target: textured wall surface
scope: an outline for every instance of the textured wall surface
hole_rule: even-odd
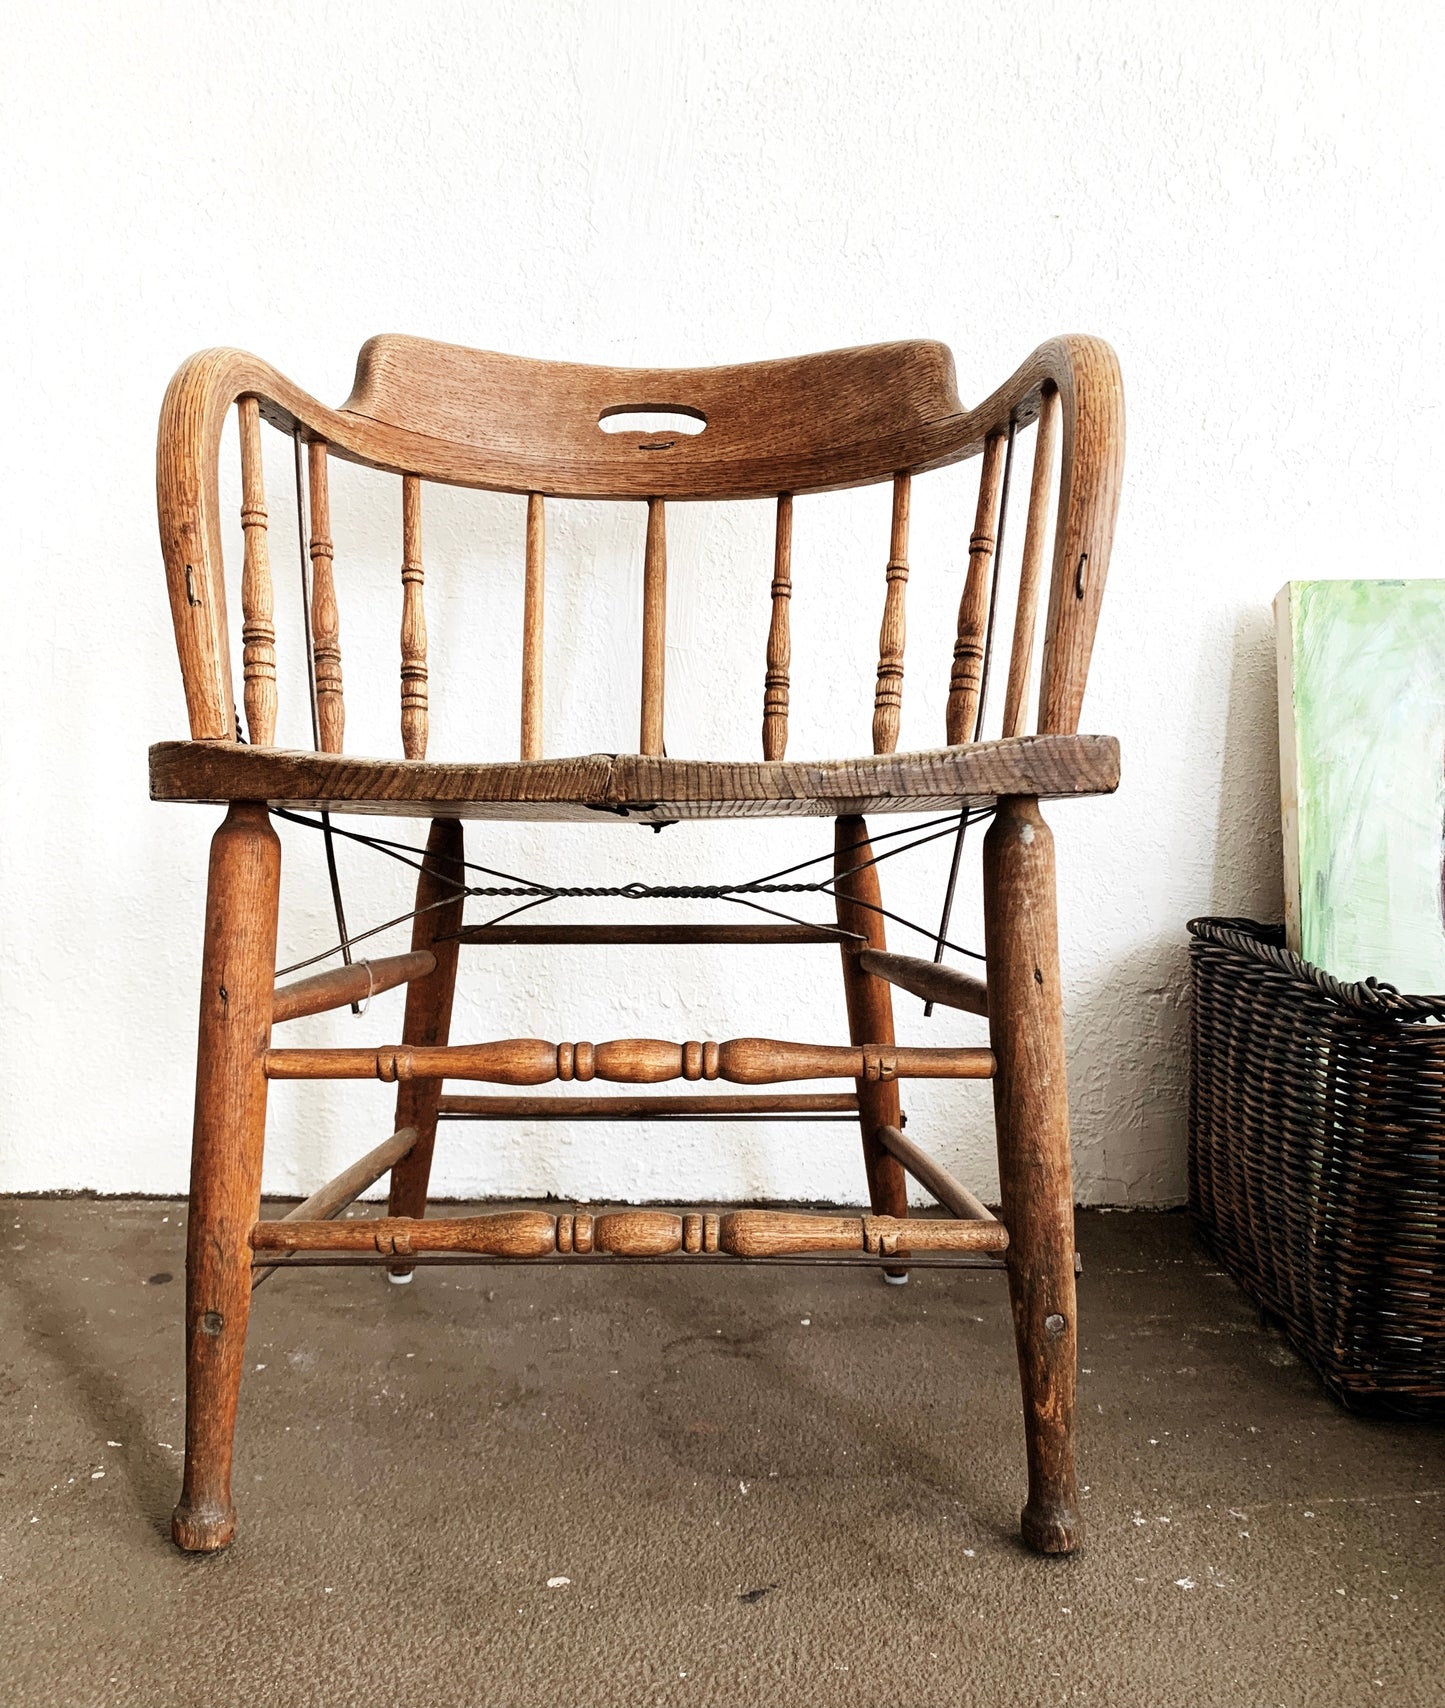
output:
[[[345,396],[357,345],[380,329],[578,360],[695,365],[923,334],[953,345],[964,398],[978,399],[1052,332],[1095,331],[1120,350],[1131,437],[1117,547],[1082,727],[1122,738],[1126,771],[1117,798],[1056,808],[1079,1197],[1097,1203],[1170,1203],[1184,1186],[1184,920],[1197,911],[1279,916],[1280,892],[1270,596],[1288,577],[1440,571],[1435,498],[1441,468],[1439,10],[1362,4],[1167,8],[1086,0],[979,10],[950,4],[511,4],[56,7],[20,0],[3,55],[7,552],[0,756],[5,924],[0,933],[0,1187],[173,1192],[186,1182],[205,846],[217,813],[147,803],[145,745],[185,730],[153,515],[153,427],[164,383],[186,353],[214,342],[254,348],[328,402]],[[457,1036],[842,1036],[842,1000],[832,951],[473,951],[458,1008]],[[436,1180],[445,1193],[859,1197],[857,1138],[845,1127],[573,1127],[444,1129]],[[516,741],[523,506],[517,499],[441,491],[426,508],[434,757],[509,756]],[[677,508],[671,516],[670,751],[756,753],[770,560],[770,513],[757,506]],[[635,739],[642,510],[559,504],[551,525],[546,711],[551,752],[630,747]],[[798,503],[792,754],[866,750],[886,544],[887,492]],[[473,858],[567,882],[710,881],[763,872],[827,849],[828,826],[637,829],[473,829]],[[336,464],[332,490],[352,749],[396,752],[397,488]],[[971,471],[937,475],[917,489],[903,746],[936,744],[973,490]],[[384,1090],[286,1087],[276,1093],[266,1180],[276,1191],[309,1188],[390,1129]],[[267,435],[282,664],[281,739],[306,740],[286,444]],[[914,1133],[986,1194],[995,1184],[985,1088],[911,1095]],[[285,828],[284,958],[326,947],[331,930],[316,838]],[[346,849],[341,859],[353,922],[380,921],[408,905],[404,870]],[[947,860],[941,845],[884,870],[890,906],[931,919]],[[400,995],[295,1027],[298,1040],[385,1041],[399,1028]],[[903,1042],[975,1039],[981,1026],[901,1000]],[[956,933],[979,940],[976,862],[970,862]],[[235,445],[227,446],[224,497],[235,515]]]

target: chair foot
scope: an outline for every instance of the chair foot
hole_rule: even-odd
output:
[[[1065,1555],[1075,1552],[1082,1544],[1082,1525],[1076,1510],[1066,1505],[1029,1502],[1022,1511],[1020,1525],[1022,1539],[1029,1548],[1043,1555]]]
[[[397,1272],[387,1271],[387,1281],[394,1286],[402,1286],[410,1284],[414,1278],[415,1270],[409,1270],[404,1272]]]
[[[235,1534],[236,1518],[234,1506],[216,1507],[190,1506],[183,1503],[175,1507],[172,1519],[172,1536],[176,1545],[184,1551],[198,1553],[213,1553],[230,1546]]]
[[[908,1283],[909,1277],[907,1273],[896,1274],[884,1271],[883,1276],[884,1283],[894,1286],[902,1286]]]

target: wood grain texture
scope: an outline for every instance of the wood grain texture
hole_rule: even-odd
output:
[[[267,518],[258,400],[253,397],[242,397],[237,404],[241,455],[242,503],[241,517],[244,537],[243,570],[241,583],[244,701],[248,741],[254,745],[268,747],[274,745],[278,703],[273,589],[268,549]]]
[[[815,1252],[857,1250],[891,1255],[914,1251],[1006,1251],[1008,1232],[997,1222],[902,1219],[890,1216],[829,1216],[775,1211],[741,1210],[720,1216],[719,1249],[741,1257],[767,1257]]]
[[[908,1174],[933,1195],[938,1202],[955,1216],[965,1219],[991,1221],[996,1219],[984,1204],[949,1172],[911,1140],[898,1127],[886,1126],[878,1130],[878,1142],[901,1164]]]
[[[498,1256],[535,1257],[555,1251],[556,1218],[544,1212],[511,1211],[470,1218],[416,1218],[394,1215],[345,1221],[309,1220],[257,1221],[251,1231],[251,1245],[256,1252],[376,1250],[404,1259],[416,1251],[468,1251]]]
[[[252,797],[280,805],[409,817],[449,815],[471,819],[604,821],[609,814],[645,822],[688,818],[835,816],[841,812],[931,811],[1026,791],[1043,799],[1112,792],[1119,782],[1118,744],[1112,737],[1072,736],[1026,737],[927,752],[827,761],[695,761],[603,754],[521,763],[441,764],[319,755],[297,750],[254,750],[228,743],[166,742],[150,749],[151,796],[159,800],[217,801]]]
[[[424,567],[422,551],[421,482],[416,476],[402,476],[403,544],[401,575],[403,587],[403,605],[400,638],[400,663],[401,731],[404,756],[409,760],[424,760],[428,741],[428,641],[424,607]]]
[[[852,1094],[716,1094],[688,1095],[520,1096],[443,1095],[439,1102],[441,1119],[496,1120],[623,1120],[627,1121],[680,1120],[722,1120],[835,1116],[843,1118],[857,1113],[857,1098]]]
[[[771,586],[771,612],[766,654],[762,740],[764,760],[784,759],[787,745],[790,696],[791,646],[790,625],[793,498],[787,493],[778,496],[776,512],[774,568]]]
[[[839,928],[853,933],[877,951],[887,950],[877,865],[871,863],[873,857],[864,818],[844,815],[835,824],[834,887],[836,916]],[[878,1129],[883,1126],[901,1127],[903,1121],[897,1075],[862,1074],[857,1081],[860,1134],[871,1205],[875,1214],[903,1218],[908,1214],[906,1179],[902,1167],[879,1142]],[[841,961],[850,1039],[888,1049],[893,1047],[895,1037],[890,986],[863,970],[853,948],[843,947]],[[900,1278],[906,1270],[889,1271]]]
[[[978,454],[988,436],[1035,419],[1046,383],[1058,387],[1064,452],[1040,729],[1053,733],[1074,731],[1106,572],[1123,455],[1123,395],[1113,352],[1101,340],[1071,335],[1045,343],[993,394],[968,411],[958,404],[950,354],[938,343],[885,345],[741,367],[681,372],[578,368],[386,336],[365,346],[347,408],[329,410],[260,359],[232,348],[203,351],[183,364],[166,392],[158,435],[157,488],[163,553],[193,739],[227,742],[235,737],[221,546],[217,454],[226,412],[240,395],[256,395],[265,421],[329,445],[331,454],[383,470],[455,485],[586,498],[722,499],[824,491],[888,479],[900,468],[917,475]],[[595,430],[602,409],[689,397],[709,422],[704,432],[671,441]],[[1082,598],[1073,592],[1079,556],[1088,558]],[[561,423],[553,435],[538,424],[543,416]]]
[[[1004,737],[1023,735],[1027,720],[1027,704],[1037,624],[1037,612],[1052,489],[1052,479],[1059,413],[1057,389],[1046,385],[1037,424],[1033,466],[1002,729]]]
[[[545,501],[540,493],[528,495],[526,520],[520,756],[523,761],[542,758],[545,601]]]
[[[984,840],[984,920],[989,973],[990,1033],[998,1063],[994,1087],[1002,1218],[1010,1229],[1009,1284],[1024,1401],[1029,1490],[1021,1521],[1023,1540],[1042,1553],[1068,1553],[1080,1540],[1074,1453],[1076,1334],[1073,1209],[1067,1090],[1055,905],[1053,838],[1032,799],[1002,801]]]
[[[885,606],[880,631],[872,731],[873,752],[890,753],[896,750],[900,725],[906,634],[906,589],[909,573],[907,558],[911,484],[908,474],[899,474],[894,481],[889,561],[887,565]]]
[[[916,460],[905,454],[886,462],[886,448],[934,446],[960,412],[949,351],[939,343],[914,341],[720,368],[684,370],[622,369],[540,361],[389,335],[371,339],[361,351],[355,387],[342,410],[375,438],[386,428],[447,445],[477,473],[476,484],[511,490],[597,498],[756,497],[884,478]],[[631,410],[682,410],[706,421],[698,434],[600,431],[601,416]]]
[[[427,950],[364,961],[357,961],[277,988],[274,993],[272,1024],[324,1012],[353,1003],[368,1001],[370,997],[430,974],[436,967],[435,956]]]
[[[665,508],[662,500],[648,499],[643,591],[641,703],[639,752],[661,756],[664,752],[667,580]]]
[[[865,949],[859,956],[860,965],[864,971],[927,1001],[986,1017],[988,1012],[987,986],[984,982],[954,968],[919,958]]]
[[[1122,382],[1115,353],[1102,340],[1081,340],[1072,362],[1055,376],[1062,408],[1062,448],[1059,505],[1042,670],[1038,729],[1043,732],[1077,730],[1109,563],[1122,478],[1125,433]]]
[[[519,923],[462,927],[457,941],[473,945],[502,945],[667,946],[690,945],[778,946],[833,945],[857,939],[828,926],[703,924],[576,925],[543,925]]]
[[[276,1048],[266,1053],[265,1072],[272,1080],[377,1079],[386,1082],[439,1081],[448,1078],[517,1085],[595,1079],[625,1083],[656,1083],[674,1079],[727,1081],[744,1084],[772,1084],[790,1080],[845,1077],[859,1080],[860,1091],[907,1077],[985,1079],[993,1074],[993,1057],[988,1049],[896,1047],[887,1042],[840,1047],[758,1038],[743,1038],[721,1042],[621,1039],[599,1043],[514,1039],[462,1046],[397,1045],[353,1048]]]
[[[341,664],[339,613],[335,590],[329,497],[328,448],[324,441],[312,440],[308,447],[308,479],[310,518],[309,550],[312,584],[311,617],[312,641],[321,751],[340,754],[344,745],[345,708]]]
[[[287,1213],[283,1219],[290,1221],[313,1221],[328,1220],[338,1216],[366,1190],[406,1156],[417,1138],[416,1129],[405,1129],[394,1134],[348,1167]],[[252,1270],[252,1292],[275,1272],[274,1266]]]
[[[417,887],[412,932],[412,953],[433,955],[436,967],[427,978],[409,983],[403,1027],[403,1046],[435,1053],[446,1045],[449,1035],[458,961],[457,935],[465,905],[465,852],[463,827],[456,818],[433,819]],[[421,1216],[425,1210],[442,1084],[439,1076],[416,1075],[399,1086],[394,1123],[395,1129],[415,1128],[418,1140],[392,1173],[389,1202],[392,1215]]]
[[[428,1252],[467,1252],[523,1259],[553,1254],[654,1256],[680,1252],[762,1257],[835,1251],[890,1255],[904,1238],[914,1249],[948,1252],[1003,1252],[1009,1247],[1008,1231],[998,1221],[903,1221],[889,1217],[750,1210],[718,1214],[638,1209],[592,1215],[582,1211],[556,1216],[541,1211],[515,1211],[463,1218],[373,1218],[344,1221],[258,1221],[251,1233],[255,1253],[376,1251],[402,1257]]]
[[[1006,436],[996,432],[986,443],[982,461],[975,521],[970,543],[967,574],[960,604],[946,712],[946,737],[951,746],[972,741],[982,680],[990,585],[990,570],[994,555]]]
[[[391,1168],[404,1159],[416,1142],[417,1134],[413,1127],[393,1134],[289,1211],[283,1219],[290,1221],[326,1220],[336,1217]]]
[[[212,839],[202,968],[186,1265],[186,1427],[183,1489],[171,1523],[173,1538],[186,1551],[211,1552],[229,1544],[236,1528],[231,1486],[232,1451],[251,1292],[249,1233],[259,1211],[268,1084],[262,1065],[270,1034],[279,895],[280,845],[265,808],[255,803],[235,803]]]

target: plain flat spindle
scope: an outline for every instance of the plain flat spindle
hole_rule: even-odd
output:
[[[244,695],[248,739],[253,746],[274,746],[278,702],[273,594],[269,555],[258,399],[248,395],[238,401],[241,461],[244,555],[241,587]]]
[[[907,561],[911,479],[905,472],[894,477],[890,550],[884,613],[880,630],[879,657],[872,729],[873,749],[876,754],[896,751],[900,722],[906,633],[905,596],[909,571]]]
[[[1049,503],[1060,406],[1057,388],[1050,384],[1044,387],[1038,420],[1031,485],[1002,732],[1006,738],[1024,733],[1029,684],[1037,623],[1037,605],[1042,578]]]
[[[970,541],[969,567],[960,606],[946,714],[946,737],[949,745],[964,744],[972,739],[981,683],[988,601],[989,570],[995,546],[995,533],[1006,435],[997,432],[986,439],[982,462],[975,526]]]
[[[400,646],[401,733],[405,758],[417,760],[425,759],[428,737],[428,699],[427,632],[423,599],[424,577],[421,530],[421,480],[415,476],[402,476],[403,544],[402,568],[403,600]]]
[[[543,495],[535,493],[528,496],[526,528],[520,757],[525,761],[542,758],[542,704],[545,570],[545,516]]]
[[[310,515],[310,556],[312,567],[312,597],[311,624],[316,696],[321,751],[339,753],[343,748],[345,714],[339,636],[339,614],[335,591],[329,501],[327,442],[313,439],[308,444]]]
[[[787,748],[790,693],[790,605],[792,593],[791,568],[793,500],[791,494],[780,494],[777,503],[774,573],[771,588],[771,617],[767,645],[762,735],[764,760],[782,760]]]
[[[662,499],[650,498],[648,503],[644,574],[640,753],[661,756],[664,752],[664,719],[667,569],[666,560],[665,509]]]

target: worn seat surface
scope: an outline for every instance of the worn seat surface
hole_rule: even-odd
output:
[[[1020,737],[936,750],[823,761],[710,761],[609,753],[519,762],[453,763],[381,759],[200,741],[156,743],[150,750],[151,795],[156,800],[199,802],[262,800],[278,805],[400,816],[445,815],[467,819],[588,820],[606,812],[643,821],[694,818],[801,816],[926,811],[1018,793],[1052,799],[1114,791],[1119,779],[1119,743],[1112,737],[1070,734]]]

